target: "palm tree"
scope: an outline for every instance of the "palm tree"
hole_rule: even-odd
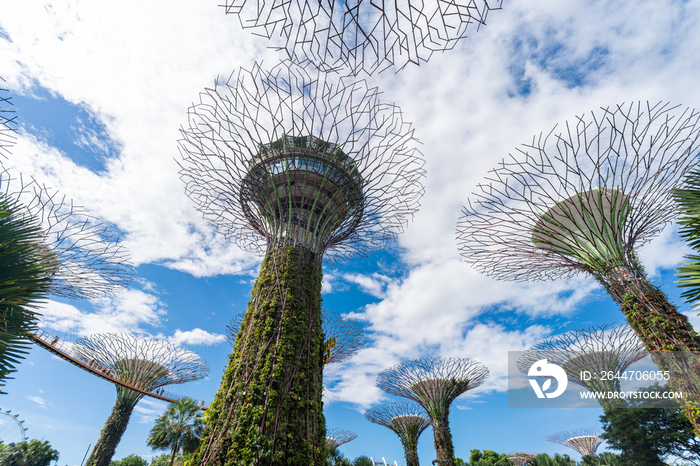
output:
[[[690,305],[700,305],[700,254],[700,218],[700,168],[687,175],[683,189],[675,189],[674,198],[682,216],[677,220],[680,226],[679,234],[697,254],[683,256],[690,262],[683,262],[677,269],[679,287],[687,289],[681,295]]]
[[[9,378],[8,374],[15,371],[15,367],[27,352],[31,342],[28,335],[29,331],[35,329],[37,324],[37,315],[32,309],[42,299],[46,297],[50,285],[51,261],[46,247],[42,248],[42,236],[40,228],[20,214],[21,205],[0,195],[0,386],[4,385],[3,381]]]
[[[12,443],[5,445],[0,444],[0,463],[4,466],[48,466],[51,461],[57,461],[59,457],[58,451],[52,448],[48,441],[41,441],[34,439],[17,443]]]
[[[156,419],[154,427],[150,431],[146,444],[156,450],[163,450],[172,449],[172,454],[170,464],[172,466],[177,452],[190,453],[197,449],[204,427],[200,412],[200,406],[195,399],[184,397],[170,405],[166,411]]]

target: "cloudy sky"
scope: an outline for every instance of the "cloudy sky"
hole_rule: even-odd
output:
[[[473,448],[501,451],[566,452],[565,448],[544,441],[544,436],[562,430],[598,425],[599,409],[508,409],[506,396],[508,351],[522,350],[545,337],[591,325],[621,322],[623,316],[597,285],[584,277],[549,283],[502,283],[480,275],[461,260],[454,235],[462,207],[489,170],[520,145],[585,112],[636,100],[698,106],[697,76],[700,71],[700,3],[687,1],[558,1],[520,2],[505,0],[502,10],[489,13],[488,24],[443,54],[435,54],[428,63],[372,76],[367,82],[383,91],[383,100],[399,105],[421,143],[427,174],[421,208],[403,235],[383,253],[324,268],[324,305],[328,309],[349,315],[365,324],[371,344],[351,361],[325,369],[327,426],[353,430],[359,437],[340,449],[351,459],[362,454],[403,463],[399,440],[388,429],[366,422],[361,412],[374,404],[391,400],[373,385],[376,373],[404,360],[435,355],[477,358],[491,370],[487,384],[455,401],[451,419],[457,455],[466,459]],[[157,0],[111,4],[83,1],[0,0],[0,72],[13,98],[19,124],[18,139],[2,166],[56,189],[119,230],[137,271],[130,288],[112,297],[89,301],[53,299],[45,308],[44,327],[64,339],[99,332],[131,332],[161,337],[187,346],[211,363],[210,378],[173,389],[198,399],[213,399],[230,349],[223,335],[229,319],[244,310],[261,259],[229,243],[203,220],[184,193],[177,166],[179,128],[187,123],[186,112],[202,91],[242,67],[249,70],[256,61],[272,66],[282,58],[265,39],[253,36],[213,1]],[[33,350],[0,400],[0,408],[21,415],[30,437],[49,440],[61,453],[60,465],[79,465],[89,445],[94,443],[114,403],[114,387],[38,349]],[[671,226],[641,250],[641,259],[652,277],[686,313],[674,285],[673,269],[686,251]],[[165,404],[145,399],[139,404],[115,457],[155,454],[144,444],[148,431]],[[420,459],[427,465],[435,458],[430,430],[419,442]]]

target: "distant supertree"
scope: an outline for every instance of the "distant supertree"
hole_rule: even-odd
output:
[[[5,79],[0,76],[0,155],[7,156],[9,153],[9,148],[15,144],[17,131],[16,112],[10,96],[9,91],[5,86]]]
[[[598,447],[604,440],[601,436],[603,430],[599,428],[581,428],[570,431],[565,431],[559,432],[545,438],[547,441],[560,444],[566,446],[575,450],[583,456],[594,456]]]
[[[325,440],[328,447],[338,447],[353,440],[357,438],[357,434],[351,431],[335,428],[327,429]]]
[[[691,352],[700,352],[700,342],[685,316],[679,313],[664,294],[648,280],[635,252],[635,248],[648,241],[673,219],[676,212],[672,196],[674,188],[681,187],[684,175],[697,164],[700,114],[691,110],[679,111],[667,104],[634,104],[618,106],[580,117],[562,132],[542,135],[520,149],[521,157],[512,156],[493,171],[467,208],[458,228],[459,241],[463,256],[481,272],[502,280],[541,280],[561,278],[584,272],[594,277],[620,306],[629,323],[651,353],[661,369],[672,373],[670,386],[683,393],[684,409],[700,436],[700,390],[698,386],[698,360]],[[676,357],[660,352],[678,352]]]
[[[472,359],[432,357],[405,362],[379,373],[377,377],[377,386],[389,394],[405,397],[419,403],[427,412],[430,417],[434,432],[434,441],[437,459],[441,465],[453,466],[455,461],[453,443],[449,425],[449,407],[455,399],[466,391],[476,388],[485,381],[489,373],[488,369],[478,361]]]
[[[536,458],[537,454],[520,452],[512,453],[506,455],[509,460],[516,466],[526,466],[532,459]]]
[[[171,384],[179,384],[204,378],[209,372],[209,364],[196,354],[182,347],[160,340],[127,334],[96,334],[76,340],[74,346],[76,354],[87,360],[92,360],[106,369],[112,376],[132,385],[150,392]],[[134,407],[144,395],[117,384],[117,400],[110,416],[104,426],[85,466],[108,466],[119,442],[126,429]]]
[[[628,367],[648,354],[644,347],[632,328],[626,325],[614,328],[609,325],[602,325],[580,330],[576,330],[550,338],[533,346],[518,359],[517,366],[520,371],[526,374],[535,362],[544,359],[563,368],[567,375],[568,380],[581,386],[592,392],[620,392],[620,378],[614,375],[621,375]],[[613,400],[597,399],[605,409],[614,405]],[[590,380],[584,380],[580,374],[585,371],[590,372]]]
[[[399,437],[404,448],[404,452],[406,461],[406,466],[419,466],[419,460],[417,452],[417,445],[419,437],[430,424],[430,418],[422,406],[414,403],[402,403],[398,404],[391,404],[374,407],[365,412],[365,417],[370,421],[388,428],[395,432]]]
[[[0,196],[6,199],[18,201],[22,208],[14,215],[18,220],[34,222],[40,228],[42,239],[37,245],[41,253],[41,260],[50,270],[50,294],[73,299],[105,297],[122,289],[132,278],[133,270],[129,262],[129,253],[119,241],[118,234],[110,227],[89,214],[66,197],[30,178],[19,175],[15,177],[7,170],[1,170],[0,175]]]
[[[366,342],[364,330],[358,322],[343,318],[340,314],[330,311],[322,310],[322,326],[324,338],[323,352],[323,360],[324,364],[330,364],[343,362],[351,358],[365,346]],[[226,327],[226,335],[229,342],[234,346],[237,334],[240,330],[245,314],[239,313],[234,316]]]
[[[360,82],[346,86],[319,72],[309,72],[303,66],[285,62],[266,72],[259,66],[232,76],[226,85],[207,90],[189,111],[189,126],[183,130],[181,173],[187,192],[202,213],[218,230],[243,248],[266,253],[219,392],[210,407],[204,439],[192,462],[198,465],[218,465],[225,458],[236,458],[232,464],[313,464],[323,457],[325,426],[321,403],[323,334],[321,322],[322,260],[336,261],[380,249],[397,236],[417,208],[423,189],[420,180],[425,175],[410,125],[403,122],[399,108],[378,102],[378,91]]]
[[[317,67],[326,71],[346,66],[349,74],[371,73],[393,66],[399,71],[409,63],[418,65],[428,61],[433,53],[452,49],[458,41],[485,24],[488,12],[501,7],[502,0],[462,0],[447,3],[436,0],[426,0],[419,3],[354,0],[347,2],[327,0],[312,3],[307,0],[275,1],[250,0],[225,0],[226,13],[238,15],[242,28],[251,28],[255,34],[271,39],[276,48],[285,49],[289,58],[299,61],[309,59]]]

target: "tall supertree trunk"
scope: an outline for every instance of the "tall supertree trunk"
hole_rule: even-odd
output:
[[[206,415],[207,423],[202,443],[190,464],[225,466],[273,465],[277,466],[321,464],[325,456],[325,420],[322,410],[322,357],[323,335],[321,327],[321,262],[317,254],[303,248],[284,246],[267,252],[253,289],[252,296],[219,390]]]
[[[102,429],[99,438],[92,451],[90,456],[86,462],[86,466],[109,466],[116,449],[128,425],[133,410],[139,398],[138,393],[119,387],[117,400],[110,415]]]
[[[629,324],[642,341],[661,371],[666,371],[670,373],[669,387],[674,391],[683,393],[683,398],[679,400],[687,417],[693,426],[695,434],[700,436],[700,340],[685,315],[681,314],[662,291],[649,282],[640,267],[633,267],[607,275],[602,281],[625,315]]]
[[[434,444],[436,452],[436,458],[439,466],[454,466],[455,461],[453,441],[449,425],[449,413],[445,413],[445,415],[433,419],[432,424],[434,432]]]
[[[404,448],[404,453],[406,462],[406,466],[419,466],[419,459],[417,451],[417,441],[418,435],[413,436],[400,436],[401,442]]]

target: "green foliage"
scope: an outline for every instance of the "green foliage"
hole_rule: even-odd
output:
[[[606,452],[596,456],[592,456],[588,455],[583,457],[580,466],[623,466],[623,462],[619,455],[610,452]]]
[[[120,460],[111,462],[109,466],[148,466],[148,462],[143,458],[134,454],[130,454],[132,455],[127,456]]]
[[[569,455],[565,454],[563,455],[555,454],[554,457],[548,455],[548,454],[543,453],[538,455],[533,459],[529,460],[528,466],[575,466],[576,462],[569,457]]]
[[[368,457],[364,455],[358,457],[352,462],[352,466],[373,466],[373,464],[369,457]]]
[[[171,462],[171,454],[167,453],[162,454],[153,458],[148,466],[170,466]],[[184,461],[182,456],[176,456],[174,461],[173,466],[183,466]]]
[[[32,309],[38,301],[45,297],[50,286],[49,269],[42,261],[46,254],[38,247],[42,242],[41,230],[25,218],[20,217],[19,213],[21,206],[0,196],[0,386],[4,385],[3,381],[9,378],[8,374],[15,371],[16,366],[27,352],[31,342],[27,334],[35,329],[37,321],[36,314]]]
[[[111,413],[100,433],[100,436],[86,462],[86,466],[108,466],[123,435],[127,427],[135,405],[139,398],[126,398],[119,396]]]
[[[218,392],[205,416],[205,434],[198,450],[187,463],[192,465],[243,466],[262,464],[273,466],[300,465],[319,465],[325,463],[325,420],[322,410],[322,358],[323,336],[321,324],[321,262],[317,255],[307,249],[286,246],[268,251],[264,259],[244,318]]]
[[[147,439],[147,445],[156,450],[170,449],[172,451],[170,465],[178,452],[187,453],[193,452],[197,449],[200,438],[203,432],[204,426],[199,405],[195,399],[184,397],[170,405],[163,414],[156,419]]]
[[[691,424],[679,406],[674,408],[667,408],[669,401],[665,399],[628,400],[628,408],[607,409],[601,419],[606,432],[603,436],[611,448],[622,452],[621,457],[623,465],[643,464],[648,465],[663,465],[663,459],[671,455],[695,461],[700,459],[700,445],[697,441]],[[648,392],[668,393],[669,387],[654,385],[641,390]]]
[[[681,296],[690,304],[696,307],[700,304],[700,255],[696,254],[700,252],[700,170],[695,170],[686,176],[684,189],[678,189],[674,191],[674,198],[681,214],[678,220],[680,226],[679,234],[696,253],[684,256],[687,261],[682,263],[677,269],[679,288],[685,289]]]
[[[349,459],[347,459],[341,451],[336,447],[331,446],[327,450],[327,463],[325,463],[329,466],[352,466],[352,464]]]
[[[59,452],[52,448],[48,441],[40,441],[32,438],[32,440],[4,445],[0,449],[0,464],[4,466],[48,466],[51,461],[57,461],[59,457]]]
[[[505,454],[499,454],[490,450],[484,450],[472,449],[470,452],[470,466],[512,466],[512,463]]]

